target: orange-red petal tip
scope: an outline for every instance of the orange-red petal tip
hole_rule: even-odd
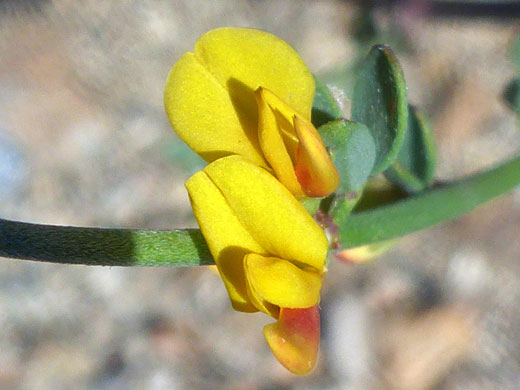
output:
[[[298,180],[305,194],[310,197],[323,197],[329,195],[335,191],[339,184],[339,175],[329,156],[318,132],[311,123],[295,115],[293,119],[296,132],[299,142],[296,161],[294,168]]]
[[[304,375],[310,372],[314,367],[316,363],[318,354],[320,339],[320,319],[318,305],[315,305],[309,308],[295,309],[281,308],[279,317],[276,323],[266,325],[264,328],[264,335],[274,355],[281,364],[291,372],[297,375]]]

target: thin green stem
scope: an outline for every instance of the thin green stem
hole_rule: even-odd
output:
[[[0,256],[20,259],[69,264],[124,266],[187,266],[212,265],[213,261],[204,239],[198,229],[166,231],[92,228],[42,225],[11,221],[0,219]],[[343,220],[337,221],[340,229],[339,237],[344,247],[354,247],[399,237],[459,216],[488,201],[510,190],[520,183],[520,156],[497,167],[461,180],[446,184],[441,187],[387,206],[346,216]]]
[[[96,228],[42,225],[11,221],[0,219],[0,256],[14,258],[57,263],[114,266],[193,266],[214,264],[202,234],[196,229],[165,231]]]
[[[403,236],[411,233],[457,217],[492,199],[509,191],[520,184],[520,156],[519,156],[488,170],[463,179],[448,183],[440,187],[377,209],[351,214],[342,221],[337,221],[339,226],[339,237],[343,247],[354,247]]]

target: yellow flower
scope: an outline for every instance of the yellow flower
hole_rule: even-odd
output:
[[[208,245],[229,294],[233,307],[237,310],[247,312],[261,311],[277,319],[277,323],[265,326],[264,334],[277,359],[291,371],[300,374],[308,372],[315,364],[319,342],[319,316],[317,308],[328,244],[325,234],[312,218],[288,190],[266,170],[237,155],[216,160],[190,178],[186,184],[194,214]]]
[[[318,133],[309,120],[315,90],[314,79],[297,53],[285,42],[270,34],[256,30],[237,28],[221,28],[207,33],[200,37],[193,51],[183,55],[170,71],[165,91],[165,106],[168,117],[179,137],[204,159],[209,162],[228,155],[240,155],[258,165],[270,169],[283,184],[299,199],[305,196],[320,197],[332,193],[338,185],[339,178]]]

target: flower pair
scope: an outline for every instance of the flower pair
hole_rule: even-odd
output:
[[[264,334],[274,354],[285,367],[298,374],[307,373],[315,364],[319,343],[319,319],[318,304],[328,244],[325,234],[297,200],[307,196],[322,197],[334,191],[338,183],[338,176],[318,133],[309,120],[314,92],[314,79],[297,53],[283,41],[267,33],[247,29],[223,28],[206,33],[196,43],[194,53],[186,53],[173,67],[168,78],[165,94],[166,111],[174,129],[185,142],[210,164],[187,181],[186,185],[195,215],[229,294],[234,309],[246,312],[262,311],[278,320],[264,328]]]
[[[166,111],[172,125],[178,136],[204,159],[209,162],[228,155],[240,155],[258,165],[270,169],[282,184],[286,187],[299,199],[306,196],[321,197],[332,193],[338,185],[339,178],[320,137],[310,120],[311,110],[315,89],[314,79],[299,56],[288,44],[272,35],[257,30],[230,28],[222,28],[205,33],[196,43],[194,53],[189,52],[183,55],[170,71],[165,92]]]

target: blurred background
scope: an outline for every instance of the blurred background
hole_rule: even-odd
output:
[[[183,182],[203,164],[173,133],[165,116],[161,98],[168,69],[205,31],[222,26],[255,27],[275,34],[295,47],[312,71],[333,87],[348,115],[354,68],[375,41],[390,44],[400,59],[408,86],[409,99],[429,115],[438,145],[438,180],[458,178],[489,166],[517,153],[520,143],[517,117],[501,100],[502,91],[516,74],[508,52],[520,27],[520,6],[515,1],[360,1],[244,0],[136,1],[1,0],[0,9],[0,217],[38,223],[89,226],[165,229],[195,227]],[[270,321],[265,315],[249,315],[233,312],[220,279],[206,269],[133,268],[69,266],[0,259],[0,389],[369,389],[437,390],[518,389],[520,377],[520,189],[457,220],[407,237],[374,262],[359,265],[331,262],[322,293],[322,346],[317,367],[308,377],[296,377],[282,369],[270,352],[262,335],[262,326]]]

